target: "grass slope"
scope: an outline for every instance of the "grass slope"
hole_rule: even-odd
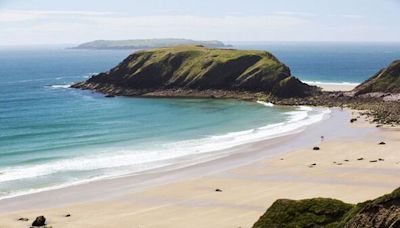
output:
[[[164,48],[140,51],[131,55],[120,64],[106,73],[102,73],[89,79],[87,83],[111,84],[117,86],[132,89],[161,89],[182,88],[204,90],[208,89],[225,90],[234,90],[258,92],[263,92],[282,97],[305,96],[316,89],[301,82],[297,79],[291,76],[289,68],[268,52],[262,51],[223,49],[206,48],[202,46],[181,46],[169,48]]]
[[[338,223],[353,206],[353,205],[344,203],[338,200],[325,198],[316,198],[314,199],[308,199],[296,201],[284,199],[276,201],[258,221],[254,224],[253,228],[278,228],[285,227],[289,228],[322,227],[335,227]]]
[[[289,228],[317,227],[336,228],[355,228],[362,227],[393,228],[400,227],[400,188],[388,194],[373,200],[367,201],[356,205],[348,204],[338,200],[325,198],[319,198],[300,200],[288,200],[284,199],[278,200],[266,211],[254,225],[253,228],[278,228],[282,227]]]
[[[373,92],[381,92],[400,93],[400,60],[396,60],[391,63],[387,68],[381,70],[376,74],[372,77],[355,88],[356,94],[363,94]]]

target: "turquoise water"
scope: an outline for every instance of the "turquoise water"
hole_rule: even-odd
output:
[[[131,52],[122,50],[112,51],[93,51],[69,50],[62,48],[1,48],[0,56],[0,199],[69,185],[102,178],[122,175],[170,166],[179,167],[225,156],[220,150],[246,143],[277,136],[300,130],[305,126],[321,120],[324,114],[320,111],[304,107],[290,108],[278,107],[267,104],[228,100],[128,98],[123,97],[107,98],[100,94],[67,88],[70,83],[84,80],[94,73],[107,70],[117,64]],[[310,54],[307,49],[303,49],[305,58],[299,58],[299,50],[294,49],[292,54],[287,48],[267,46],[275,50],[275,54],[289,65],[300,78],[311,80],[335,81],[335,75],[342,75],[349,66],[328,67],[318,62],[338,62],[337,57],[329,48],[321,48],[320,52]],[[365,64],[356,65],[354,70],[356,77],[345,81],[355,82],[360,81],[361,71],[369,76],[370,64],[378,56],[385,60],[392,57],[393,53],[374,47],[375,55],[354,55],[354,59],[365,58]],[[309,74],[308,64],[314,66],[313,70],[324,74],[320,77]],[[384,65],[382,59],[377,65]],[[266,49],[261,44],[258,49]],[[250,48],[245,45],[238,48]]]

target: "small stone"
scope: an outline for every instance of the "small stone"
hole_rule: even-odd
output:
[[[313,147],[313,150],[317,151],[320,150],[320,147]]]
[[[348,162],[350,161],[346,159],[346,160],[343,161]]]
[[[356,159],[359,161],[364,160],[365,159],[361,157],[361,158]]]
[[[214,192],[222,192],[222,190],[218,188],[214,190],[216,191]]]
[[[32,224],[32,226],[34,226],[38,227],[46,225],[45,222],[46,222],[46,218],[43,216],[38,216]]]
[[[353,118],[349,121],[352,123],[356,122],[357,120],[357,118]]]
[[[380,161],[384,161],[385,160],[381,158],[377,159]]]
[[[70,214],[66,214],[65,217],[71,217],[71,215]]]
[[[310,165],[307,167],[312,168],[318,164],[314,163]]]
[[[376,160],[371,160],[370,163],[376,163],[378,161]]]
[[[22,217],[17,220],[19,221],[29,221],[29,219],[28,218],[24,218]]]
[[[379,145],[386,145],[386,143],[384,142],[380,142]]]

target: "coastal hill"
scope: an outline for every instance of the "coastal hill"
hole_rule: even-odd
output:
[[[97,40],[80,44],[72,49],[99,49],[97,50],[106,49],[146,49],[153,48],[170,47],[182,45],[201,45],[212,48],[221,47],[230,47],[230,45],[225,45],[223,42],[215,40],[209,41],[200,41],[188,39],[175,39],[170,38],[166,39],[143,39],[121,40]]]
[[[378,198],[374,200],[368,201],[354,205],[348,204],[337,200],[326,198],[320,198],[301,200],[277,200],[254,225],[253,228],[295,227],[324,227],[337,228],[342,227],[346,228],[357,227],[400,227],[400,188],[391,193]]]
[[[392,62],[389,66],[381,70],[369,79],[358,86],[353,91],[358,95],[375,92],[394,93],[400,93],[400,59]]]
[[[74,88],[91,89],[111,95],[140,96],[138,95],[150,96],[156,94],[156,96],[200,96],[199,93],[206,97],[218,90],[217,96],[231,92],[238,93],[242,92],[261,93],[278,97],[303,97],[311,94],[318,90],[317,88],[306,84],[291,75],[289,68],[268,52],[262,51],[252,51],[228,49],[218,49],[208,48],[199,45],[195,46],[191,45],[140,51],[129,56],[117,66],[108,72],[95,75],[86,81],[73,85]],[[197,95],[192,95],[193,89]]]

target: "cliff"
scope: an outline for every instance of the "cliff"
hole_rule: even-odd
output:
[[[355,88],[354,91],[357,95],[376,92],[389,93],[400,93],[400,60],[395,60],[390,65],[376,73],[376,74]]]
[[[148,50],[136,52],[124,60],[116,67],[105,73],[101,73],[92,77],[86,81],[73,85],[74,88],[91,89],[108,94],[117,95],[134,96],[155,93],[161,94],[158,91],[182,91],[189,90],[204,91],[208,90],[215,91],[243,92],[243,91],[255,93],[259,92],[278,97],[303,97],[311,94],[318,89],[303,83],[291,75],[289,68],[268,52],[260,51],[251,51],[227,49],[212,49],[201,46],[180,46],[176,47]]]
[[[319,227],[342,228],[374,227],[381,228],[400,227],[400,188],[391,193],[378,198],[374,200],[368,201],[354,205],[344,203],[338,200],[322,198],[310,199],[296,201],[294,200],[277,200],[254,225],[253,228],[303,227]]]

